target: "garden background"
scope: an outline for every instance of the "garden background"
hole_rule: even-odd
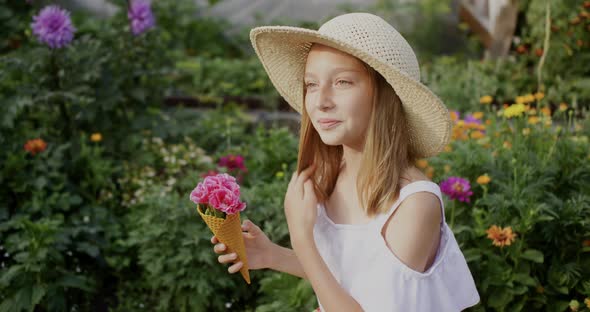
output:
[[[199,180],[210,173],[227,172],[239,177],[243,199],[248,205],[241,218],[254,220],[277,245],[290,246],[282,204],[290,174],[296,168],[298,122],[274,89],[249,45],[248,26],[227,35],[228,20],[194,15],[200,9],[191,1],[111,1],[120,11],[106,19],[84,12],[47,7],[55,2],[0,0],[0,311],[312,311],[318,304],[307,281],[271,270],[251,271],[252,284],[248,286],[238,274],[229,275],[212,250],[211,233],[187,196]],[[420,17],[420,26],[402,32],[419,55],[423,82],[444,100],[454,121],[453,140],[442,154],[416,163],[434,182],[442,184],[459,177],[469,202],[450,195],[444,198],[447,217],[474,276],[482,302],[468,311],[590,311],[590,105],[590,1],[518,1],[518,24],[507,56],[495,59],[484,57],[485,46],[466,23],[458,21],[448,27],[440,27],[454,2],[423,0],[403,5],[394,1],[380,1],[366,9],[386,18],[400,12]],[[455,35],[452,50],[440,42],[451,29]],[[283,21],[295,26],[318,27],[321,23]]]

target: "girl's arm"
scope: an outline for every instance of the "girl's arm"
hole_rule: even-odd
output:
[[[280,246],[274,243],[270,253],[269,262],[269,268],[274,270],[290,274],[304,279],[308,279],[294,251],[291,249]]]
[[[292,243],[297,256],[311,284],[314,291],[322,305],[326,311],[364,311],[359,303],[342,288],[336,280],[320,255],[312,235],[311,237],[301,238],[293,240]]]

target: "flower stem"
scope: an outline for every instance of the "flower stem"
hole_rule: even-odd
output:
[[[456,202],[457,201],[453,200],[451,210],[451,220],[450,225],[451,229],[453,229],[454,221],[455,212]]]

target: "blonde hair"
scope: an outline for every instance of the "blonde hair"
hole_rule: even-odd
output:
[[[399,98],[390,84],[386,81],[384,77],[364,62],[360,61],[368,71],[373,88],[372,110],[363,148],[363,154],[356,185],[359,200],[366,215],[370,217],[388,210],[399,195],[401,174],[418,159],[411,147],[403,107]],[[302,111],[297,173],[299,173],[313,163],[318,164],[312,179],[315,191],[319,202],[325,202],[334,190],[338,175],[341,169],[343,154],[343,146],[330,146],[323,143],[318,133],[313,126],[304,105],[302,105]]]

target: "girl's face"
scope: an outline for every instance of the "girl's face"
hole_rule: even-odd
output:
[[[305,70],[304,82],[306,90],[305,105],[307,112],[314,127],[319,134],[323,142],[328,145],[345,145],[359,150],[362,148],[372,109],[373,89],[370,75],[361,61],[350,55],[336,49],[315,43],[308,55]]]

